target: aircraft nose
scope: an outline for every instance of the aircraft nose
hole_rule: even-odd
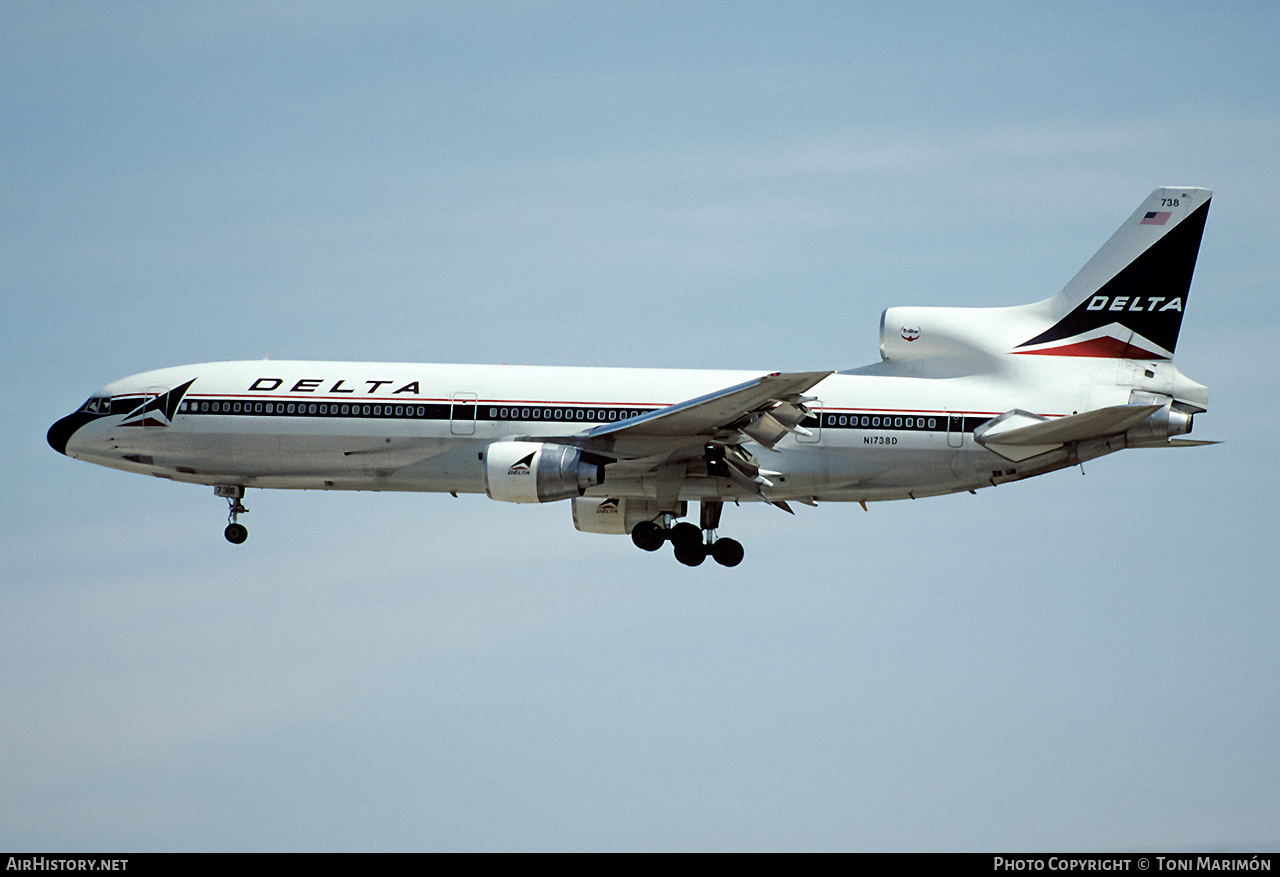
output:
[[[93,418],[84,412],[76,412],[57,421],[50,427],[47,433],[47,441],[52,448],[62,454],[66,454],[67,445],[71,437],[80,427]]]

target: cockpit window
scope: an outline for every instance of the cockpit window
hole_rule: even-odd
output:
[[[89,398],[81,409],[92,414],[106,414],[110,413],[111,401],[111,397],[101,396],[94,396]]]

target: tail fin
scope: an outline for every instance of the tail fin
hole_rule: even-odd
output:
[[[1018,354],[1095,357],[1129,359],[1172,359],[1175,348],[1212,192],[1202,188],[1163,188],[1155,190],[1060,293],[1044,303],[1055,323],[1045,331],[1016,346],[1011,352]]]

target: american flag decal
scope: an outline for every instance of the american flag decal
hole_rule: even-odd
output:
[[[1171,212],[1155,211],[1148,211],[1140,222],[1140,224],[1149,225],[1164,225],[1171,216]]]

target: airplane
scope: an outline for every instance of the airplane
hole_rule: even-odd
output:
[[[848,370],[769,372],[261,360],[187,365],[144,372],[108,384],[48,430],[48,444],[64,455],[125,471],[209,486],[229,504],[225,538],[236,545],[246,540],[243,499],[248,488],[466,492],[513,504],[570,501],[574,526],[587,533],[628,535],[641,550],[656,551],[669,542],[679,563],[695,567],[709,557],[730,568],[743,561],[743,545],[718,533],[724,503],[763,502],[795,514],[790,504],[885,501],[957,493],[1029,478],[1125,449],[1214,444],[1187,439],[1195,415],[1207,411],[1208,389],[1181,374],[1173,359],[1211,196],[1207,188],[1157,188],[1058,294],[1033,304],[1002,307],[891,307],[880,317],[880,363]],[[685,520],[690,502],[699,503],[698,524]]]

